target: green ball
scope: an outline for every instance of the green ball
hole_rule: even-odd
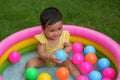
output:
[[[37,69],[30,67],[32,68],[28,68],[25,72],[25,77],[29,80],[36,80],[38,76],[38,70]]]

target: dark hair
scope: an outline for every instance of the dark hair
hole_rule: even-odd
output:
[[[42,13],[40,15],[40,21],[43,28],[44,30],[46,26],[47,25],[52,25],[56,23],[57,22],[62,20],[62,14],[61,13],[57,8],[53,7],[49,7],[49,8],[44,9]]]

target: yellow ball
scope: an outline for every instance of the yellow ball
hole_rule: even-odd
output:
[[[48,73],[42,73],[38,76],[38,80],[52,80],[51,75]]]

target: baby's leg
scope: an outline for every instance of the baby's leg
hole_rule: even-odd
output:
[[[39,68],[45,66],[45,62],[41,59],[38,57],[36,57],[31,59],[26,63],[25,68],[26,69],[30,67]]]
[[[81,75],[81,74],[77,66],[73,64],[69,58],[63,63],[63,66],[67,67],[70,71],[72,75],[76,78]]]

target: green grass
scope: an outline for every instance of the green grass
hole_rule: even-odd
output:
[[[39,19],[39,15],[44,8],[52,6],[56,7],[62,12],[64,24],[69,24],[82,26],[90,28],[103,33],[107,35],[119,43],[120,43],[120,8],[119,3],[120,5],[120,0],[36,0],[0,0],[0,37],[0,41],[4,39],[6,37],[18,31],[29,27],[36,26],[40,25]]]

